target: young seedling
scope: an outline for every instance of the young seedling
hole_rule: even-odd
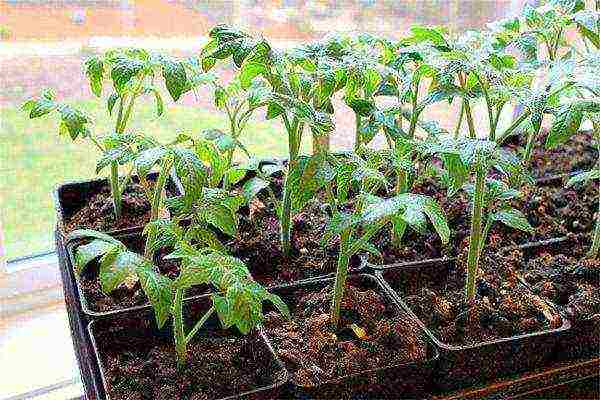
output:
[[[103,159],[109,161],[110,169],[109,180],[115,217],[120,218],[122,210],[122,195],[129,181],[119,182],[119,163],[124,160],[118,147],[122,145],[126,128],[132,114],[135,102],[143,95],[152,95],[155,99],[157,116],[163,115],[164,103],[155,82],[155,76],[161,73],[170,94],[175,101],[192,87],[186,75],[183,63],[161,55],[152,54],[142,49],[109,50],[104,55],[91,57],[85,63],[85,71],[92,91],[99,99],[108,80],[111,84],[113,91],[107,99],[107,108],[109,115],[113,116],[113,109],[117,106],[114,130],[106,136],[100,137],[91,133],[89,125],[93,121],[84,112],[66,104],[56,101],[54,93],[48,89],[37,99],[28,101],[22,106],[31,118],[37,118],[55,111],[60,115],[59,135],[68,134],[73,141],[80,137],[89,139],[103,154]]]
[[[471,213],[469,245],[467,263],[467,274],[465,288],[465,296],[467,304],[476,297],[476,280],[478,275],[480,256],[483,252],[489,231],[495,222],[500,222],[512,228],[532,233],[533,229],[522,212],[509,206],[507,202],[521,194],[500,180],[488,177],[491,170],[495,169],[497,173],[505,175],[510,178],[513,183],[518,184],[522,182],[526,176],[519,159],[512,153],[500,147],[494,142],[489,140],[464,138],[457,140],[448,138],[442,139],[436,143],[428,143],[424,145],[433,154],[443,155],[443,159],[447,170],[452,179],[455,190],[471,180],[475,181],[471,184],[467,184],[464,188],[471,197],[472,204]]]
[[[154,310],[156,321],[160,329],[169,318],[172,302],[172,283],[170,279],[158,273],[158,268],[154,265],[152,260],[139,255],[131,251],[120,241],[108,235],[92,230],[76,230],[69,234],[68,240],[87,239],[92,239],[89,243],[79,246],[75,249],[74,260],[75,275],[79,277],[84,270],[92,261],[99,259],[99,268],[98,275],[102,292],[108,295],[122,285],[128,285],[138,280],[142,288]]]
[[[317,110],[304,100],[312,89],[302,81],[298,69],[284,53],[274,50],[263,38],[255,39],[247,34],[225,26],[220,25],[212,29],[209,35],[211,39],[202,52],[202,66],[206,72],[215,65],[217,60],[232,56],[235,63],[240,69],[240,81],[243,89],[248,89],[256,78],[265,80],[271,87],[272,93],[267,106],[267,119],[281,118],[288,136],[288,171],[286,177],[280,215],[281,231],[281,242],[283,253],[287,256],[291,255],[292,185],[289,177],[299,166],[300,147],[305,127],[309,127],[320,135],[334,130],[330,115]]]
[[[379,252],[370,242],[371,238],[389,223],[410,226],[420,231],[424,229],[429,219],[444,243],[448,242],[450,233],[444,214],[435,200],[423,195],[404,193],[387,199],[383,199],[368,193],[386,184],[386,178],[372,165],[355,155],[350,155],[346,158],[323,155],[314,155],[306,164],[302,178],[303,185],[324,187],[331,216],[322,240],[323,245],[327,245],[335,239],[339,239],[339,249],[330,320],[333,327],[337,329],[339,322],[341,304],[345,290],[350,258],[360,251],[367,251],[380,256]],[[357,185],[362,193],[352,202],[349,196],[351,187]]]

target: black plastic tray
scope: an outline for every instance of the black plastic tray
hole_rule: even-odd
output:
[[[600,357],[600,315],[595,315],[585,319],[574,320],[568,316],[566,307],[556,303],[544,296],[540,295],[544,300],[558,310],[564,318],[568,318],[571,323],[571,327],[565,334],[561,335],[557,352],[557,358],[562,361],[593,357]],[[559,246],[564,243],[568,243],[574,241],[589,239],[589,235],[573,235],[546,241],[539,243],[535,246],[518,246],[517,248],[526,252],[530,250],[538,251],[545,250],[549,253],[560,253]],[[522,270],[517,270],[520,281],[534,293],[534,290],[531,284],[525,280],[521,274]]]
[[[104,372],[104,365],[95,334],[105,324],[117,323],[122,319],[127,318],[131,320],[148,321],[146,328],[150,330],[153,335],[171,338],[172,324],[167,324],[161,329],[157,328],[152,309],[148,306],[140,310],[132,310],[107,319],[92,321],[88,326],[88,332],[94,352],[92,356],[93,362],[97,364],[97,372],[92,375],[95,385],[97,398],[111,400],[106,390],[107,382]],[[256,341],[253,345],[259,346],[253,348],[255,353],[261,353],[261,356],[270,358],[269,362],[273,369],[273,384],[264,386],[260,386],[250,391],[234,394],[220,399],[220,400],[235,399],[253,395],[263,395],[267,398],[271,397],[270,393],[274,393],[277,389],[286,383],[288,379],[287,372],[283,365],[274,352],[272,347],[261,328],[250,334]],[[220,328],[220,322],[214,313],[207,321],[204,326],[197,335],[204,336],[210,331]],[[210,302],[208,298],[202,299],[192,299],[184,301],[184,310],[190,306],[201,304],[207,309]],[[232,337],[240,337],[241,335],[232,329],[228,329]],[[175,349],[173,343],[173,357],[175,357]]]
[[[408,396],[408,398],[422,397],[430,384],[434,366],[439,356],[439,352],[429,339],[421,331],[420,333],[427,346],[427,358],[420,362],[409,362],[396,365],[391,365],[375,369],[360,371],[333,379],[324,381],[312,386],[300,385],[293,381],[293,375],[288,372],[290,379],[290,386],[287,392],[281,393],[280,398],[288,398],[292,393],[301,398],[332,398],[336,396],[354,396],[354,398],[397,398],[399,396]],[[376,290],[383,298],[394,314],[407,316],[407,323],[411,323],[412,316],[402,310],[392,297],[375,276],[367,274],[350,274],[347,282],[363,288]],[[293,304],[290,300],[298,290],[313,289],[320,290],[334,283],[334,277],[327,277],[321,279],[296,283],[271,289],[273,293],[278,294],[288,305]],[[265,334],[269,339],[269,331],[265,328]]]
[[[419,274],[428,273],[437,275],[441,274],[443,269],[450,266],[453,262],[448,262],[444,264],[433,264],[403,267],[381,271],[375,274],[390,293],[411,316],[440,349],[440,361],[436,370],[435,378],[441,390],[453,390],[479,384],[486,381],[499,377],[512,375],[542,366],[553,357],[560,337],[570,328],[570,322],[561,315],[562,323],[560,327],[532,333],[497,339],[471,345],[460,346],[444,343],[424,324],[403,300],[405,293],[394,289],[390,283],[392,273],[398,274],[397,280],[404,281],[408,274]],[[551,306],[554,311],[558,311]]]
[[[65,236],[64,227],[65,220],[73,215],[85,202],[85,196],[90,193],[95,192],[108,185],[108,178],[101,178],[90,180],[81,180],[66,182],[56,186],[53,192],[53,198],[55,209],[57,213],[57,229],[60,234]],[[179,195],[183,194],[181,185],[175,174],[171,173],[167,182],[167,186],[173,195]],[[120,229],[113,229],[103,232],[112,236],[131,232],[144,227],[139,225]],[[81,195],[76,199],[65,199],[66,193],[70,191]],[[151,172],[148,176],[150,180],[154,180],[158,177],[158,172]],[[137,182],[137,176],[133,175],[131,181]]]

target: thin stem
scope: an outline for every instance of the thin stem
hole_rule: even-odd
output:
[[[531,111],[527,109],[528,110],[523,110],[523,111],[513,122],[498,138],[497,143],[501,144],[507,139],[518,126],[520,126],[523,121],[530,116],[531,112]]]
[[[487,238],[493,222],[491,216],[487,217],[485,226],[484,226],[479,245],[479,251],[478,249],[479,257],[480,257],[483,250],[484,246],[487,241]]]
[[[176,289],[173,309],[173,332],[177,357],[177,363],[179,368],[181,368],[185,365],[187,352],[186,340],[183,321],[183,305],[184,289]]]
[[[459,115],[459,119],[458,119],[454,134],[454,138],[457,139],[459,138],[460,134],[460,130],[461,128],[464,115],[465,108],[464,106],[464,102],[465,101],[461,102],[461,106]]]
[[[157,181],[155,185],[151,206],[151,211],[150,222],[155,221],[158,219],[163,197],[163,192],[165,188],[170,171],[174,161],[172,157],[166,156],[162,161]],[[145,257],[149,260],[151,260],[153,256],[151,249],[149,245],[150,235],[147,238],[145,249]]]
[[[341,304],[344,294],[346,283],[350,256],[347,251],[348,250],[351,231],[350,229],[345,229],[340,235],[340,249],[339,251],[337,265],[331,310],[330,318],[332,327],[337,330],[339,324]]]
[[[364,234],[349,247],[347,253],[349,257],[357,253],[364,245],[366,243],[386,224],[384,223],[377,223],[368,228]]]
[[[112,197],[113,207],[115,213],[115,217],[117,220],[121,218],[122,210],[122,200],[121,191],[119,185],[119,179],[118,166],[117,162],[112,162],[111,165],[110,176],[109,178]]]
[[[483,204],[485,192],[485,184],[486,172],[484,168],[478,165],[476,176],[475,192],[473,198],[473,203],[471,221],[471,228],[468,255],[467,274],[465,290],[466,301],[469,302],[475,298],[476,292],[476,281],[478,273],[482,235],[482,229],[481,222],[483,211]]]
[[[411,100],[412,104],[412,110],[409,129],[408,136],[411,138],[413,138],[415,134],[419,113],[417,113],[418,102],[419,84],[418,80],[414,85],[414,94]]]
[[[354,150],[355,152],[359,150],[362,143],[361,142],[360,128],[361,124],[361,118],[360,116],[357,112],[355,115],[355,135]]]
[[[476,138],[475,127],[473,118],[470,106],[468,99],[464,98],[463,100],[464,104],[466,117],[469,130],[469,137],[473,139]]]
[[[288,172],[285,179],[281,213],[281,229],[280,236],[283,254],[289,256],[291,253],[291,201],[292,192],[290,176],[291,172],[297,167],[299,150],[303,125],[299,123],[298,119],[295,116],[293,122],[290,126],[287,116],[284,120],[287,126],[291,127],[288,131],[288,139],[289,155]]]
[[[190,332],[187,335],[185,339],[185,343],[188,344],[202,327],[214,312],[215,311],[214,306],[211,306],[211,307],[194,326]]]
[[[523,160],[526,166],[530,163],[531,158],[534,144],[538,134],[539,130],[539,127],[538,129],[534,131],[532,130],[528,137]]]
[[[483,92],[486,104],[488,114],[489,128],[490,129],[489,134],[489,139],[494,141],[495,137],[495,133],[493,128],[494,124],[493,108],[491,102],[488,91],[483,81],[477,73],[477,78],[479,82]]]

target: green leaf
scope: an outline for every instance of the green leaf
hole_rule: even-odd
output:
[[[102,59],[96,56],[88,58],[85,62],[85,66],[86,74],[90,83],[91,90],[95,96],[100,97],[102,93],[102,86],[104,70],[104,65]]]
[[[435,230],[439,236],[443,244],[448,244],[450,237],[450,231],[445,215],[443,211],[437,202],[433,198],[428,198],[423,205],[423,210],[428,217],[432,224]]]
[[[205,220],[213,225],[219,229],[223,232],[231,236],[234,236],[237,230],[237,219],[235,214],[227,207],[223,205],[217,204],[213,204],[202,210],[202,215]]]
[[[23,105],[23,109],[28,110],[29,112],[29,118],[33,119],[47,114],[53,111],[58,107],[57,103],[53,100],[41,97],[40,99],[27,102]]]
[[[246,89],[250,88],[255,77],[259,75],[266,74],[269,70],[267,66],[261,63],[257,62],[247,62],[243,64],[240,73],[240,80],[242,88]]]
[[[100,239],[96,239],[85,245],[81,245],[76,248],[74,256],[74,260],[75,264],[74,267],[76,275],[80,275],[81,273],[88,264],[95,259],[103,255],[120,245]]]
[[[91,122],[88,116],[81,111],[70,106],[64,104],[59,106],[59,112],[61,116],[61,132],[67,132],[73,141],[80,136],[85,137],[89,136],[89,131],[86,125]]]
[[[564,107],[559,110],[547,135],[545,144],[546,148],[552,149],[566,142],[573,135],[578,132],[580,126],[583,118],[583,112],[572,107]]]
[[[508,208],[496,212],[491,215],[492,220],[500,222],[512,228],[524,231],[532,234],[536,230],[531,226],[522,212],[516,209],[512,208]]]
[[[119,97],[118,93],[112,93],[109,97],[107,101],[107,108],[110,116],[111,114],[112,116],[112,111],[116,102],[119,98]]]
[[[333,217],[329,219],[321,240],[321,245],[326,245],[330,243],[334,238],[338,237],[341,233],[345,231],[353,228],[357,226],[360,221],[359,217],[353,215],[348,213],[342,212],[334,213]]]
[[[169,317],[173,301],[172,290],[172,281],[167,277],[156,273],[153,266],[148,263],[142,263],[135,269],[141,286],[144,292],[148,298],[154,310],[157,325],[159,329],[163,327]]]
[[[244,183],[243,188],[243,195],[246,200],[246,202],[250,203],[250,201],[256,197],[260,192],[268,187],[269,183],[263,179],[259,177],[254,177]]]
[[[441,46],[446,47],[447,43],[444,37],[442,28],[432,27],[428,27],[417,25],[415,25],[410,28],[412,35],[410,39],[412,43],[420,43],[428,41],[437,46]]]
[[[136,254],[119,247],[115,247],[104,255],[100,261],[99,278],[102,292],[108,295],[115,289],[126,281],[134,273],[136,268],[143,260],[140,256]]]
[[[375,110],[375,106],[374,102],[363,99],[353,98],[348,100],[347,99],[347,104],[353,109],[355,113],[361,116],[366,117],[370,115]]]
[[[170,60],[172,59],[162,58],[162,74],[168,91],[174,101],[178,101],[181,96],[192,88],[188,80],[184,63],[180,61]]]
[[[134,161],[134,164],[139,175],[144,177],[147,176],[153,167],[158,161],[162,159],[165,154],[167,154],[167,149],[162,146],[147,149],[138,154]]]
[[[600,179],[600,169],[594,169],[589,171],[583,172],[581,172],[571,177],[566,184],[567,187],[570,187],[578,183],[585,182],[592,180],[595,180]]]
[[[145,65],[142,61],[135,58],[120,54],[113,59],[113,66],[111,72],[111,77],[115,89],[118,93],[122,93],[126,86],[131,80],[131,79],[145,69]]]
[[[162,97],[160,93],[156,88],[152,88],[152,94],[153,92],[155,98],[156,112],[157,116],[162,116],[164,112],[164,105]]]
[[[292,317],[291,316],[288,306],[283,301],[280,297],[274,294],[268,293],[266,297],[266,299],[272,303],[276,308],[279,312],[279,313],[288,318]]]

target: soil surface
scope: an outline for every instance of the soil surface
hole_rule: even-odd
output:
[[[565,189],[561,178],[521,188],[522,197],[511,202],[512,206],[523,212],[536,231],[532,234],[511,228],[499,223],[494,224],[489,234],[487,244],[488,248],[494,249],[564,236],[570,233],[581,233],[590,232],[593,228],[594,216],[598,209],[598,202],[600,198],[600,187],[598,182],[577,185]],[[459,250],[468,246],[467,240],[470,233],[470,203],[466,195],[461,192],[449,199],[446,195],[446,190],[435,181],[429,178],[414,187],[413,192],[431,196],[439,203],[447,218],[451,231],[451,239],[449,245],[444,245],[429,223],[426,232],[420,234],[408,228],[400,247],[392,243],[389,229],[383,230],[374,237],[373,243],[382,252],[383,260],[379,260],[370,255],[369,261],[375,264],[387,264],[456,256]]]
[[[518,280],[512,268],[515,261],[515,254],[503,257],[493,256],[483,257],[481,265],[486,272],[480,271],[477,287],[476,299],[467,305],[464,301],[464,293],[466,257],[461,253],[456,263],[448,263],[445,268],[439,265],[429,269],[430,276],[413,275],[407,274],[405,283],[391,280],[392,286],[409,295],[404,299],[408,305],[425,324],[442,342],[452,345],[472,345],[477,343],[559,327],[562,323],[559,315],[551,310],[539,297],[533,295]]]
[[[99,277],[98,279],[99,265],[99,259],[90,263],[79,277],[78,281],[83,293],[83,295],[88,304],[89,310],[97,312],[105,312],[124,309],[132,307],[145,305],[149,303],[148,299],[143,291],[139,281],[134,281],[131,286],[122,285],[113,291],[108,295],[102,292]],[[154,264],[159,268],[160,273],[172,279],[177,278],[180,272],[179,261],[175,260],[166,260],[162,259],[160,251],[156,258],[158,262]],[[129,249],[142,255],[145,242],[141,236],[135,235],[122,240]],[[198,285],[191,288],[186,291],[186,297],[205,294],[210,292],[210,287],[207,285]]]
[[[549,300],[565,310],[570,319],[577,321],[593,318],[600,318],[600,260],[586,258],[585,254],[589,248],[589,240],[585,240],[581,237],[572,237],[565,242],[558,244],[553,248],[544,247],[533,250],[528,254],[522,256],[516,265],[519,272],[535,293]]]
[[[280,223],[276,213],[274,204],[267,196],[261,195],[242,214],[237,235],[229,244],[229,248],[232,254],[245,262],[253,276],[259,283],[269,286],[284,284],[299,280],[327,274],[335,272],[339,242],[335,240],[329,245],[324,248],[321,244],[321,238],[328,222],[328,216],[319,202],[311,202],[299,213],[293,216],[292,242],[292,254],[288,257],[282,253],[280,238]],[[282,178],[273,181],[273,190],[278,198],[281,198]],[[352,257],[350,269],[357,268],[360,264],[359,257]]]
[[[103,186],[99,191],[91,195],[81,207],[65,220],[64,228],[67,233],[77,229],[92,229],[105,232],[110,230],[125,229],[140,226],[144,226],[150,219],[151,207],[143,188],[140,184],[129,184],[122,196],[122,215],[118,220],[115,218],[111,193],[109,185]],[[167,190],[167,196],[171,196],[174,194],[169,190]]]
[[[166,332],[157,333],[151,326],[152,316],[146,318],[127,318],[117,321],[107,321],[98,325],[95,334],[107,384],[107,392],[112,400],[205,400],[222,398],[250,391],[276,383],[283,372],[278,368],[271,353],[258,334],[252,334],[241,337],[219,328],[202,329],[188,345],[188,360],[184,368],[178,370],[172,336]]]
[[[363,289],[348,283],[342,305],[339,329],[335,330],[331,327],[329,314],[332,288],[320,286],[299,288],[284,298],[293,314],[290,321],[273,312],[268,312],[264,326],[268,337],[272,342],[276,352],[285,364],[294,382],[303,387],[311,387],[333,379],[340,378],[363,371],[403,364],[424,361],[427,355],[427,345],[416,329],[414,324],[407,322],[407,318],[385,302],[381,294],[372,289]]]
[[[584,132],[580,132],[572,137],[567,143],[551,150],[545,149],[546,134],[540,135],[532,153],[531,167],[533,172],[536,177],[542,177],[572,172],[582,170],[588,170],[592,168],[599,158],[598,152],[594,146],[591,130]],[[525,139],[520,136],[510,138],[506,145],[511,148],[523,148]]]

